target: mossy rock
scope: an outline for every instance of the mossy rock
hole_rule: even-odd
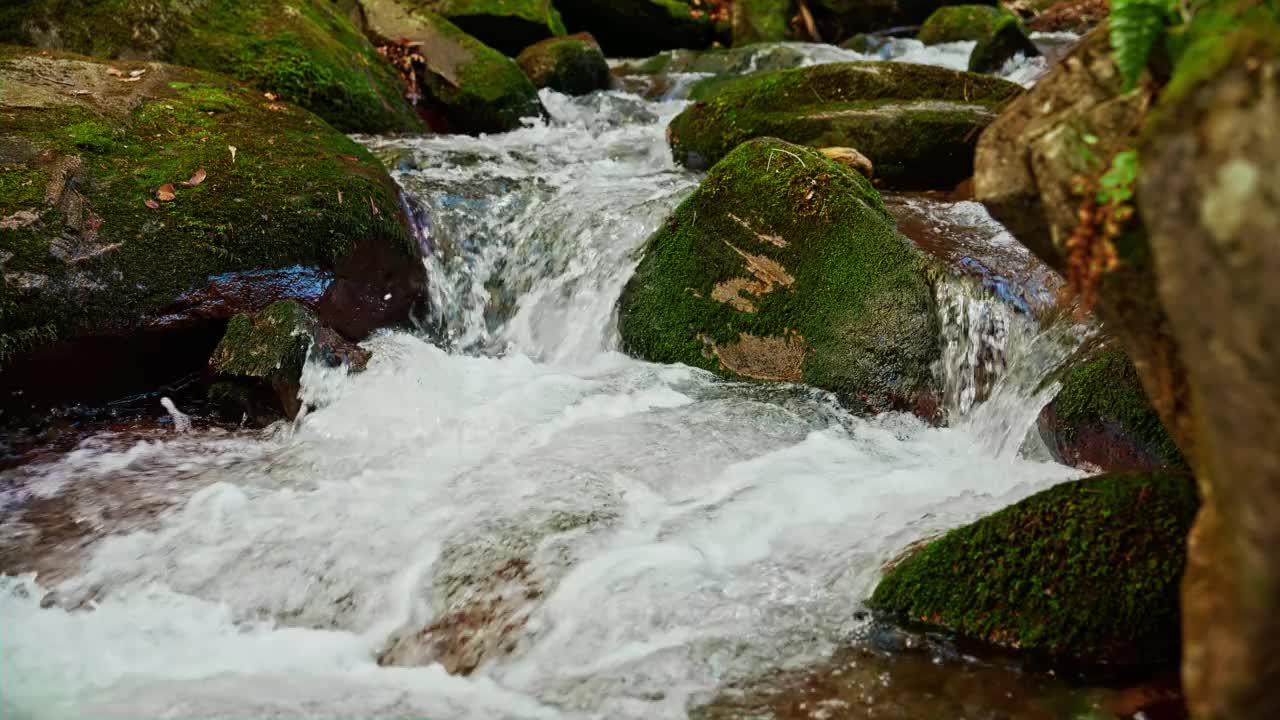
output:
[[[732,17],[732,41],[734,48],[762,42],[779,42],[789,39],[791,35],[790,21],[796,10],[795,0],[733,0],[731,9]]]
[[[381,165],[363,148],[306,110],[265,98],[222,76],[153,62],[103,62],[77,56],[0,45],[0,247],[4,282],[0,289],[0,343],[16,367],[6,367],[6,381],[18,382],[30,372],[31,391],[54,384],[39,372],[44,350],[75,358],[77,343],[91,337],[166,336],[289,296],[315,303],[327,324],[354,338],[380,325],[405,321],[425,282],[418,245],[401,210],[398,189]]]
[[[1157,472],[1107,475],[1064,483],[943,536],[889,571],[872,595],[869,606],[907,621],[937,627],[960,636],[1028,652],[1072,665],[1155,666],[1175,663],[1179,650],[1179,588],[1185,562],[1187,536],[1199,505],[1193,481],[1188,475]]]
[[[955,5],[941,7],[932,13],[921,27],[916,38],[926,45],[965,41],[980,41],[988,38],[996,32],[998,20],[1005,17],[1013,17],[1017,22],[1017,17],[1010,11],[1000,6],[982,5]]]
[[[952,188],[973,173],[973,150],[982,129],[995,119],[1001,105],[1021,92],[1020,86],[1000,79],[923,65],[886,62],[857,62],[814,66],[729,79],[708,78],[693,87],[692,96],[698,101],[672,120],[669,135],[675,160],[691,168],[704,168],[718,161],[739,144],[752,138],[768,136],[815,147],[839,146],[856,148],[874,163],[879,178],[889,187],[904,189]]]
[[[619,300],[619,328],[625,351],[653,362],[688,364],[732,377],[770,381],[802,382],[835,392],[849,407],[868,412],[922,407],[937,391],[931,366],[940,353],[932,286],[941,270],[898,233],[877,192],[864,177],[810,149],[766,137],[743,144],[716,165],[696,191],[648,242],[642,260]]]
[[[412,5],[438,14],[487,45],[513,57],[524,48],[545,39],[567,34],[564,22],[551,0],[411,0]]]
[[[475,134],[505,132],[522,127],[525,119],[547,116],[534,85],[514,61],[468,34],[440,15],[415,7],[415,0],[360,0],[366,31],[383,42],[410,42],[426,62],[417,70],[424,97],[421,102],[444,118],[445,124],[440,130]]]
[[[606,60],[594,38],[585,32],[574,36],[551,38],[526,48],[517,58],[517,63],[537,88],[549,88],[565,94],[579,95],[610,88],[611,74]]]
[[[1185,460],[1147,397],[1135,368],[1121,347],[1115,342],[1108,346],[1090,352],[1069,367],[1060,380],[1062,387],[1055,399],[1041,412],[1038,426],[1056,460],[1077,467],[1090,467],[1108,471],[1165,467],[1186,468]]]
[[[341,130],[352,132],[420,131],[424,126],[403,94],[402,84],[393,69],[364,36],[329,0],[28,0],[18,0],[0,11],[0,41],[78,52],[103,58],[158,60],[226,74],[310,110]]]
[[[716,35],[716,28],[706,11],[696,10],[687,2],[679,0],[556,0],[555,4],[562,14],[569,32],[590,32],[600,43],[606,54],[612,57],[645,57],[667,49],[680,48],[704,48],[710,46]]]
[[[758,43],[747,47],[717,48],[702,50],[677,49],[662,52],[646,59],[622,63],[615,67],[614,73],[621,75],[655,75],[681,73],[698,73],[722,76],[738,76],[761,71],[792,69],[802,66],[808,59],[804,51],[788,44],[772,44]]]
[[[994,19],[994,25],[988,34],[980,39],[970,55],[968,68],[971,73],[994,73],[999,71],[1005,63],[1016,56],[1035,57],[1040,55],[1040,51],[1031,40],[1024,26],[1016,16],[1011,14]]]

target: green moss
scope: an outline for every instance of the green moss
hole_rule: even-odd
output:
[[[1155,473],[1109,475],[1061,484],[942,537],[890,571],[874,592],[870,606],[915,621],[942,627],[963,636],[1075,661],[1150,664],[1166,663],[1177,657],[1179,636],[1179,586],[1185,560],[1186,538],[1198,506],[1193,482],[1188,476]]]
[[[930,280],[931,266],[898,234],[877,193],[862,176],[808,149],[769,138],[745,143],[718,164],[647,245],[643,259],[620,299],[620,333],[627,351],[655,362],[681,363],[731,375],[709,351],[709,344],[733,343],[744,333],[759,337],[800,338],[809,350],[802,367],[804,381],[833,391],[850,404],[870,409],[897,408],[933,386],[931,366],[938,353]],[[748,313],[712,298],[719,283],[749,276],[739,251],[772,259],[794,278],[794,284],[750,298],[757,311]],[[784,238],[784,248],[760,235]]]
[[[784,41],[791,35],[790,20],[794,14],[795,6],[794,0],[741,0],[735,4],[735,13],[732,23],[733,46],[738,47],[754,43]]]
[[[362,132],[416,131],[423,125],[403,96],[398,76],[357,28],[329,0],[207,0],[194,10],[185,3],[138,0],[18,0],[23,19],[7,33],[11,41],[48,44],[56,37],[56,47],[107,58],[146,57],[224,73],[311,110],[341,130]]]
[[[980,41],[991,37],[997,29],[997,21],[1003,18],[1009,18],[1019,25],[1018,18],[1002,6],[980,5],[953,5],[940,7],[931,14],[922,26],[916,38],[927,45],[964,41]]]
[[[1004,102],[1022,91],[1019,86],[1000,79],[921,65],[865,62],[823,65],[724,79],[712,79],[696,84],[691,95],[699,101],[677,116],[669,126],[673,153],[680,162],[695,167],[714,163],[743,141],[767,135],[815,147],[836,146],[855,147],[875,163],[877,176],[893,188],[949,187],[972,174],[973,149],[982,128],[991,121]]]
[[[309,311],[299,303],[287,300],[278,302],[251,316],[242,314],[232,318],[222,339],[210,359],[210,367],[219,374],[297,383],[311,345],[315,320]]]
[[[443,16],[487,45],[511,56],[518,54],[523,48],[546,38],[565,35],[567,31],[561,16],[550,0],[416,0],[413,5]]]
[[[1075,437],[1076,428],[1112,422],[1140,441],[1144,448],[1170,466],[1187,467],[1176,443],[1165,428],[1146,395],[1134,366],[1120,347],[1112,347],[1101,352],[1088,362],[1070,370],[1062,381],[1062,388],[1054,402],[1055,412],[1069,439]]]
[[[298,265],[331,269],[360,241],[391,243],[412,258],[414,243],[399,220],[397,188],[369,152],[309,113],[295,108],[272,108],[272,102],[221,77],[181,68],[150,65],[147,72],[167,81],[149,86],[145,97],[121,99],[110,115],[98,115],[96,105],[80,105],[73,99],[47,107],[6,106],[0,114],[0,137],[20,139],[38,151],[3,175],[20,189],[0,196],[3,207],[37,205],[42,219],[17,231],[0,231],[0,250],[9,255],[4,270],[39,276],[37,285],[22,290],[9,282],[0,287],[0,307],[6,332],[48,327],[57,335],[130,326],[168,306],[189,289],[206,286],[209,277],[228,272]],[[7,84],[44,82],[41,78],[66,76],[62,56],[21,58],[10,49],[0,54],[0,77]],[[80,167],[65,181],[83,200],[76,219],[62,217],[58,207],[45,207],[42,193],[55,165],[78,157]],[[177,198],[152,210],[144,204],[166,182],[176,185]],[[75,237],[71,251],[85,255],[74,262],[63,261],[53,250],[62,237]],[[181,184],[202,167],[207,179],[192,188]],[[115,62],[124,70],[143,67],[140,63]],[[63,224],[78,223],[69,236]],[[29,62],[44,63],[33,71]]]
[[[608,88],[610,84],[610,71],[604,56],[589,34],[564,38],[553,38],[526,48],[517,59],[517,63],[537,88],[547,87],[562,93],[577,95]]]

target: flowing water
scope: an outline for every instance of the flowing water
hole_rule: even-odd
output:
[[[1031,313],[972,278],[941,285],[938,304],[945,321],[949,427],[931,427],[910,416],[853,417],[824,393],[805,387],[740,385],[695,369],[644,363],[619,354],[612,310],[644,241],[699,179],[672,165],[663,132],[683,101],[612,92],[573,99],[547,92],[551,121],[497,137],[364,138],[417,200],[429,258],[432,315],[419,333],[385,333],[368,342],[374,360],[360,376],[308,367],[303,392],[315,409],[296,423],[259,432],[175,427],[99,433],[75,449],[3,473],[3,558],[28,573],[0,578],[0,717],[162,717],[679,718],[731,682],[821,663],[864,633],[860,608],[884,564],[906,546],[1076,475],[1017,449],[1052,390],[1041,381],[1078,339],[1079,330],[1058,322],[1041,330]],[[1001,230],[974,206],[925,208],[944,234],[954,225],[997,239]],[[924,58],[956,66],[960,50]]]

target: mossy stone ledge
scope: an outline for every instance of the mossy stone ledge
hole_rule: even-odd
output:
[[[487,45],[509,56],[514,56],[527,46],[548,38],[566,35],[566,27],[552,0],[411,0],[415,7],[437,13]]]
[[[0,41],[82,53],[107,59],[156,60],[222,73],[316,113],[334,127],[349,132],[421,132],[423,124],[404,95],[402,85],[391,66],[333,1],[325,0],[8,0],[0,11]]]
[[[735,48],[755,43],[768,42],[778,42],[790,39],[791,33],[790,21],[796,10],[796,0],[733,0],[731,8],[732,43]]]
[[[906,622],[935,627],[965,638],[1026,652],[1079,669],[1108,667],[1114,670],[1169,666],[1179,658],[1179,593],[1186,555],[1187,536],[1199,505],[1194,482],[1188,474],[1153,472],[1105,475],[1060,484],[933,541],[889,571],[868,602],[872,608]]]
[[[127,61],[103,62],[79,56],[0,45],[0,255],[4,282],[0,286],[0,382],[7,403],[12,388],[21,388],[20,403],[74,389],[82,401],[98,392],[151,390],[171,374],[203,366],[227,318],[290,297],[314,307],[325,324],[355,339],[375,328],[406,321],[426,285],[420,249],[401,206],[399,190],[382,166],[365,149],[302,108],[266,98],[226,77],[160,63]],[[162,375],[140,373],[144,366]]]
[[[645,57],[664,50],[676,48],[707,48],[716,37],[716,27],[706,12],[698,11],[685,0],[554,0],[570,33],[589,32],[599,41],[608,57]]]
[[[625,350],[647,360],[701,367],[729,377],[765,381],[802,382],[832,391],[856,411],[912,410],[927,415],[938,390],[931,366],[939,356],[939,331],[934,306],[933,283],[943,270],[900,235],[877,193],[863,176],[811,149],[765,137],[742,144],[714,167],[698,189],[649,241],[635,274],[626,286],[619,302],[619,328]]]
[[[745,140],[767,136],[814,147],[855,147],[875,164],[878,179],[893,189],[949,189],[972,174],[974,148],[983,128],[995,119],[1002,104],[1021,93],[1022,87],[1004,80],[937,67],[891,62],[855,62],[814,66],[727,79],[710,78],[694,86],[691,95],[697,101],[673,120],[668,134],[675,160],[691,168],[708,168]]]

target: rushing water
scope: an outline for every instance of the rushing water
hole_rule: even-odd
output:
[[[643,242],[699,179],[672,166],[662,131],[683,102],[614,92],[575,99],[545,94],[552,121],[496,137],[365,138],[419,202],[428,244],[433,314],[420,334],[386,333],[368,342],[375,357],[363,375],[308,368],[303,391],[316,408],[295,424],[253,434],[201,428],[99,434],[68,454],[7,471],[3,545],[33,573],[0,579],[0,714],[4,717],[221,717],[678,718],[729,682],[823,661],[864,629],[856,612],[887,560],[915,540],[967,521],[1075,474],[1068,468],[1028,459],[1016,451],[1050,389],[1039,384],[1078,334],[1062,324],[1039,330],[1031,314],[966,280],[942,286],[938,299],[948,332],[940,373],[948,379],[952,426],[938,429],[907,416],[852,417],[825,394],[805,387],[734,384],[693,369],[640,362],[617,353],[613,307]],[[994,237],[1000,230],[980,213],[964,221]],[[935,213],[941,227],[957,223],[954,207]],[[952,50],[931,58],[955,65]]]

